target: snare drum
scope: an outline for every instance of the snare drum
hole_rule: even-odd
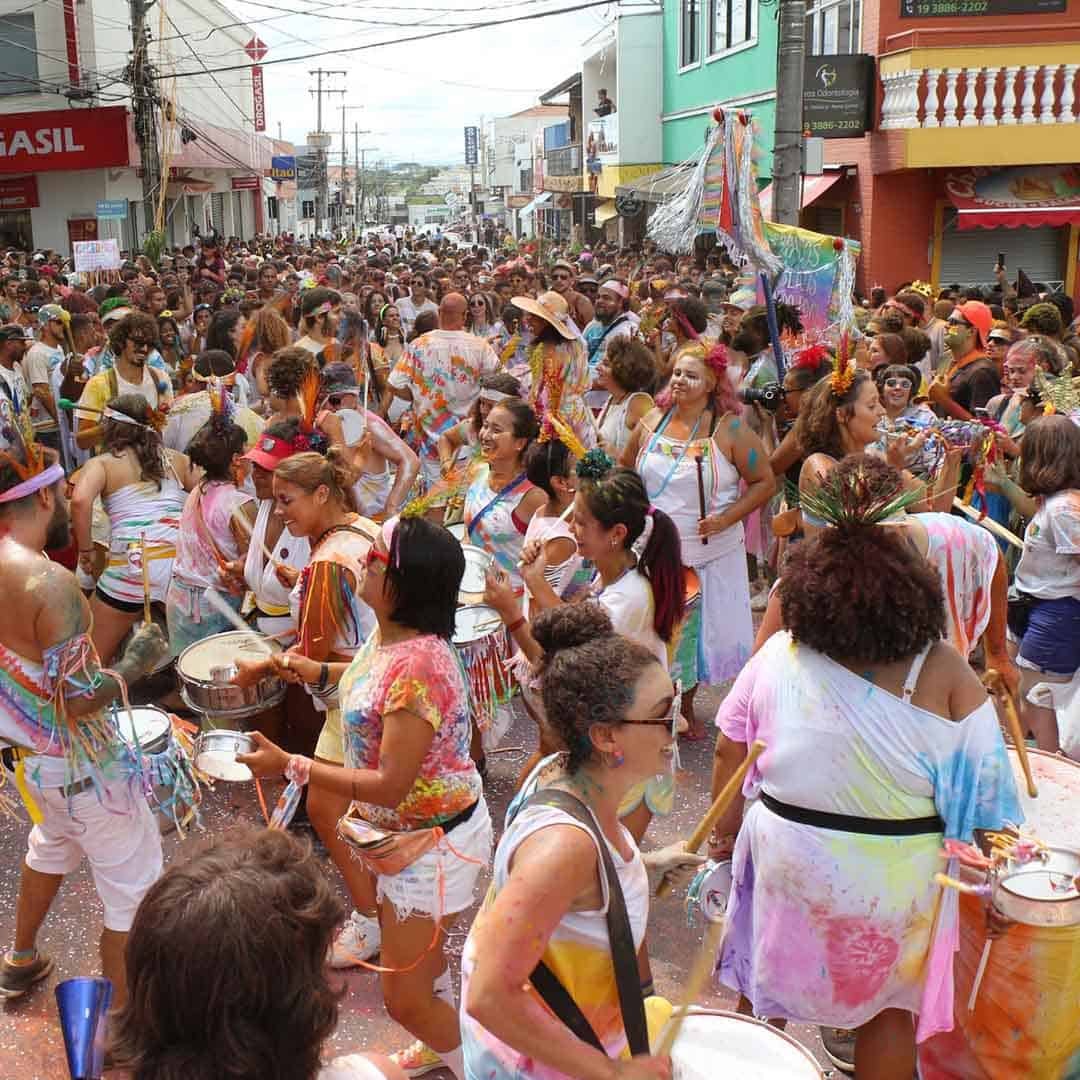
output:
[[[491,724],[497,707],[509,701],[513,691],[513,681],[505,662],[509,653],[505,629],[501,618],[495,609],[481,604],[458,608],[456,613],[453,645],[460,658],[467,677],[472,715],[477,726],[484,732]]]
[[[984,907],[978,898],[960,895],[960,947],[955,960],[954,1032],[928,1040],[920,1046],[920,1072],[924,1080],[1060,1080],[1080,1074],[1080,925],[1014,925],[992,944],[973,1012],[968,1013],[967,1004],[987,938]],[[1080,764],[1046,752],[1027,750],[1039,795],[1033,800],[1027,794],[1016,750],[1008,749],[1028,829],[1048,847],[1080,852]],[[1072,893],[1062,896],[1065,907],[1075,904]]]
[[[114,708],[115,722],[132,764],[132,771],[155,811],[162,815],[162,830],[184,824],[192,815],[200,800],[199,788],[184,741],[174,733],[171,717],[166,712],[153,706],[141,706],[128,709]]]
[[[465,568],[459,588],[458,603],[464,605],[477,605],[483,601],[486,588],[486,572],[494,563],[493,557],[483,548],[462,542],[462,548],[465,558]]]
[[[257,660],[266,658],[266,644],[274,651],[281,651],[278,644],[253,631],[236,630],[210,636],[187,647],[176,660],[181,695],[188,707],[205,715],[208,726],[228,728],[235,722],[268,710],[282,701],[285,694],[285,683],[275,675],[266,675],[252,686],[238,687],[230,681],[236,673],[236,659]]]
[[[756,1019],[725,1011],[694,1008],[682,1023],[671,1053],[673,1076],[678,1080],[712,1080],[726,1077],[759,1080],[823,1080],[824,1073],[810,1053],[789,1035]]]

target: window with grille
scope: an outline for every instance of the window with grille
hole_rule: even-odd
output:
[[[701,11],[700,0],[680,0],[680,66],[685,67],[698,63],[700,59],[700,17]]]
[[[861,0],[815,0],[808,6],[806,24],[806,43],[808,55],[822,55],[855,54],[861,52]]]

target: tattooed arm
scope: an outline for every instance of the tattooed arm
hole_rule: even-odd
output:
[[[34,594],[39,604],[34,621],[35,634],[48,670],[56,660],[79,656],[81,660],[70,678],[64,678],[63,693],[68,714],[76,718],[96,713],[120,695],[120,686],[115,677],[104,673],[89,638],[91,624],[89,606],[72,574],[57,564],[49,564],[42,587]],[[115,665],[115,672],[129,684],[151,669],[168,650],[168,644],[157,625],[138,626],[122,657]]]

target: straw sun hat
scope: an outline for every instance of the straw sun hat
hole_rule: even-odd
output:
[[[536,300],[525,296],[512,297],[511,304],[548,322],[566,339],[574,341],[578,336],[571,324],[568,305],[564,298],[556,292],[550,291],[541,294]]]

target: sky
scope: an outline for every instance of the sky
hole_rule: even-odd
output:
[[[324,76],[324,87],[347,92],[323,97],[323,127],[335,135],[330,157],[340,153],[341,105],[364,107],[346,111],[349,160],[353,159],[354,125],[361,125],[360,148],[368,147],[367,161],[415,161],[427,164],[463,164],[464,157],[463,127],[535,105],[539,95],[578,70],[588,42],[598,38],[613,18],[614,4],[512,25],[469,31],[428,41],[410,41],[343,55],[325,55],[302,62],[264,66],[268,132],[299,144],[315,126],[314,76],[308,72],[318,67],[346,71],[344,75]],[[266,60],[430,32],[460,22],[506,19],[520,14],[573,6],[576,0],[447,0],[401,0],[397,6],[376,7],[373,0],[349,0],[331,5],[324,0],[294,0],[290,6],[310,13],[284,16],[278,14],[289,0],[274,5],[230,0],[228,6],[249,23],[270,49]],[[406,24],[402,26],[375,26],[338,20],[356,18]],[[311,13],[320,10],[337,17],[334,21]],[[247,74],[233,72],[229,82]]]

